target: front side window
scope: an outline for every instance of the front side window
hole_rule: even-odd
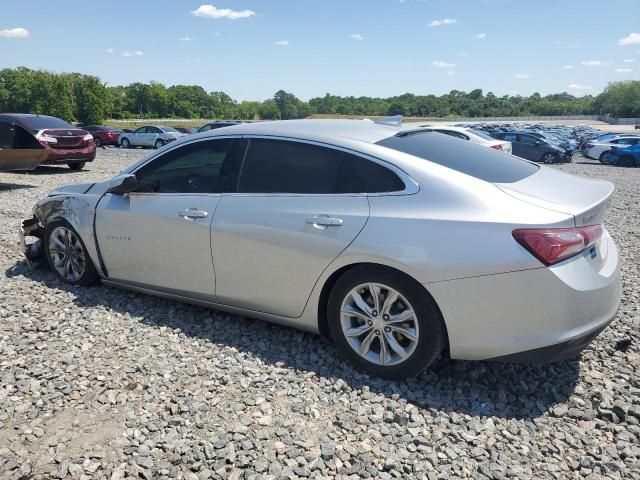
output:
[[[540,141],[538,138],[528,135],[520,135],[520,142],[525,144],[529,144],[533,145]]]
[[[147,132],[147,127],[141,127],[137,129],[132,133],[137,134],[143,134]]]
[[[136,173],[139,186],[138,191],[143,192],[166,193],[219,193],[223,191],[226,178],[225,167],[234,161],[234,146],[236,142],[232,139],[220,139],[193,143],[176,148],[157,158],[140,168]]]
[[[360,193],[376,193],[400,191],[405,190],[405,185],[395,173],[383,166],[358,156],[330,148],[298,142],[261,139],[252,139],[249,144],[238,186],[238,192],[243,193],[337,194]]]

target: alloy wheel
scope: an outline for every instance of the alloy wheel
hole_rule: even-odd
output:
[[[67,281],[76,282],[83,276],[86,266],[86,258],[84,249],[77,235],[69,228],[63,226],[59,226],[54,229],[49,237],[48,249],[52,265],[59,275]]]
[[[378,283],[366,283],[353,288],[345,297],[341,305],[340,315],[342,331],[348,343],[357,354],[368,361],[377,365],[390,366],[399,364],[411,357],[416,348],[419,338],[419,326],[415,311],[411,305],[403,295],[394,289],[386,285]]]

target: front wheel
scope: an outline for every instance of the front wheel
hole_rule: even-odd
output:
[[[341,353],[356,366],[375,376],[392,379],[400,379],[416,375],[429,366],[443,350],[445,339],[442,316],[435,302],[421,286],[411,279],[393,271],[381,268],[362,266],[350,270],[337,281],[330,295],[327,309],[330,333]]]
[[[121,140],[121,147],[126,149],[130,148],[131,145],[129,140],[126,138],[125,138]]]
[[[79,171],[83,169],[86,163],[87,162],[71,162],[67,164],[70,169],[75,171]]]
[[[49,264],[54,273],[62,280],[67,283],[86,286],[96,283],[99,277],[95,268],[80,237],[69,224],[63,221],[54,221],[46,227],[43,240],[46,257]]]
[[[553,164],[558,163],[558,155],[554,153],[548,152],[542,156],[542,160],[544,164]]]

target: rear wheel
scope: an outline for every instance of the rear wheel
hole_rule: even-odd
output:
[[[548,152],[544,154],[543,153],[542,160],[544,164],[551,164],[558,163],[558,155],[554,153]]]
[[[121,147],[126,149],[130,148],[131,145],[129,140],[126,138],[125,138],[121,140]]]
[[[443,350],[445,337],[442,316],[435,302],[421,286],[411,279],[393,271],[381,268],[364,266],[354,268],[343,275],[336,283],[330,295],[327,312],[329,316],[329,330],[340,352],[355,365],[373,375],[393,379],[399,379],[414,376],[429,366]]]
[[[87,286],[96,283],[99,277],[82,241],[77,233],[66,221],[54,221],[46,227],[43,240],[46,257],[51,269],[59,278],[67,283]]]
[[[631,156],[624,156],[620,158],[619,164],[624,167],[633,167],[635,162],[634,163],[634,158]]]
[[[75,171],[79,171],[83,169],[86,163],[87,162],[70,162],[67,164],[70,169]]]
[[[155,142],[154,147],[156,149],[158,149],[164,146],[165,144],[165,142],[163,140],[159,139]]]
[[[605,152],[601,153],[598,159],[601,163],[605,163],[605,157],[610,153],[607,151],[603,151]]]
[[[95,137],[94,140],[94,141],[96,148],[97,148],[101,147],[102,143],[101,144],[101,139],[99,137]]]

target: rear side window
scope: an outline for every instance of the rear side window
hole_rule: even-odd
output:
[[[238,189],[239,193],[272,193],[317,194],[378,193],[401,191],[405,189],[403,181],[392,171],[372,161],[339,150],[303,143],[279,140],[251,139],[243,166]]]
[[[540,168],[534,164],[513,156],[470,142],[462,142],[456,141],[446,136],[425,131],[406,135],[388,137],[376,144],[424,159],[488,182],[501,183],[510,183],[519,181],[537,172]]]

